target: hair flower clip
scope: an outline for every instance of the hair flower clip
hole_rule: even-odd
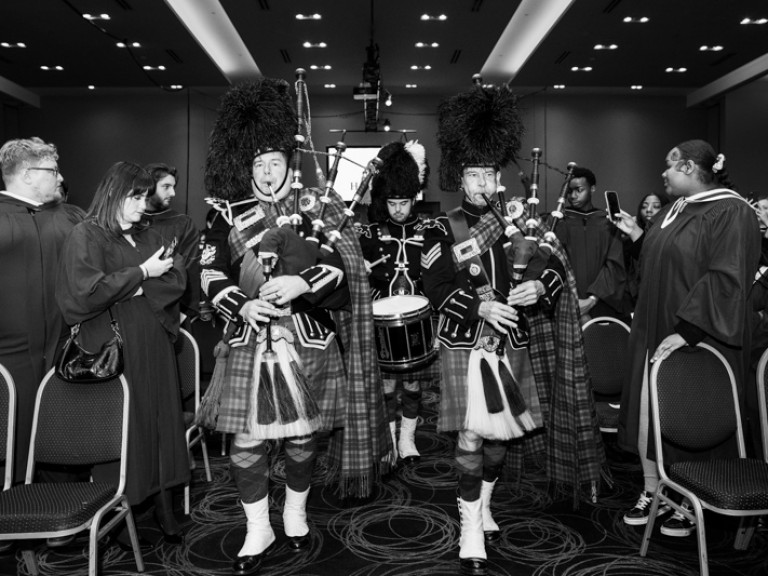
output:
[[[713,174],[714,173],[716,173],[722,170],[724,165],[725,157],[722,153],[721,153],[716,156],[716,161],[712,167]]]

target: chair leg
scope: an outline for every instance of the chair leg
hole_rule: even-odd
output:
[[[138,572],[144,572],[144,564],[141,549],[140,550],[138,535],[132,512],[128,504],[127,500],[124,499],[121,505],[128,509],[125,517],[126,527],[127,527],[131,543]]]
[[[740,521],[739,528],[737,532],[734,544],[734,549],[739,550],[746,550],[749,546],[751,539],[755,532],[757,521],[757,517],[751,516],[753,517],[742,517]]]
[[[221,456],[226,456],[227,452],[227,433],[222,432],[221,435]]]
[[[34,550],[23,550],[22,555],[27,569],[32,576],[38,576],[39,572],[36,559],[36,554]]]
[[[184,487],[184,511],[185,515],[190,515],[190,483],[186,483]]]
[[[708,565],[708,556],[703,512],[700,506],[695,505],[696,521],[696,529],[698,541],[700,564],[700,576],[709,576]]]
[[[212,478],[209,460],[207,448],[207,443],[205,431],[201,430],[200,433],[201,443],[201,447],[206,475],[207,482],[212,482]]]
[[[640,556],[644,557],[646,556],[654,526],[657,513],[659,508],[661,485],[659,485],[654,495],[648,519],[641,543],[640,552]]]

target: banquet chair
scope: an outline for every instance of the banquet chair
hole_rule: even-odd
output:
[[[207,448],[205,430],[194,423],[194,417],[200,405],[200,355],[199,348],[195,339],[190,332],[182,328],[175,346],[177,366],[182,399],[193,397],[194,401],[193,406],[194,410],[190,412],[185,411],[183,415],[186,429],[185,435],[191,469],[195,468],[195,460],[192,454],[192,449],[195,445],[200,444],[202,453],[207,481],[211,483],[212,479]],[[184,490],[184,510],[187,516],[190,512],[190,483],[186,483]]]
[[[612,317],[602,316],[591,319],[582,326],[585,353],[591,379],[598,421],[601,432],[618,433],[619,406],[623,383],[623,376],[628,360],[628,343],[630,328],[622,321]]]
[[[768,514],[768,462],[746,458],[736,383],[732,369],[721,353],[705,343],[693,347],[684,347],[674,351],[669,357],[653,364],[650,377],[650,413],[659,479],[640,549],[640,556],[646,556],[660,503],[664,502],[696,525],[701,576],[708,576],[708,566],[704,510],[727,516],[743,518],[733,547],[743,550],[749,542],[745,537],[745,518],[753,521],[759,516]],[[663,440],[689,452],[705,453],[733,445],[739,457],[680,461],[669,465],[665,463],[662,445]],[[683,507],[672,498],[674,492],[690,501],[692,510]]]
[[[13,458],[16,402],[16,394],[14,381],[9,371],[0,363],[0,462],[4,467],[4,477],[3,490],[8,490],[12,484],[14,459]]]
[[[43,379],[36,397],[25,483],[0,493],[0,541],[21,540],[22,553],[29,573],[38,574],[36,555],[27,540],[66,537],[89,529],[89,576],[97,575],[99,541],[120,522],[126,522],[138,572],[143,572],[144,566],[132,513],[124,492],[126,477],[129,392],[127,381],[123,375],[95,384],[75,384],[63,381],[51,370]],[[84,482],[46,483],[34,481],[36,464],[85,466],[116,461],[120,463],[118,479],[114,482]]]
[[[757,395],[759,407],[760,424],[763,454],[763,459],[768,463],[768,374],[765,373],[768,371],[768,349],[766,349],[761,356],[757,368]]]

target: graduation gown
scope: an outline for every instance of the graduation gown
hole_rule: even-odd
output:
[[[122,236],[117,237],[89,220],[75,227],[64,245],[56,292],[56,299],[68,325],[81,322],[81,345],[90,350],[96,349],[111,336],[109,308],[117,321],[124,341],[125,374],[130,388],[128,455],[126,494],[131,504],[138,504],[161,489],[187,482],[190,475],[175,354],[173,345],[179,330],[178,302],[184,291],[186,277],[183,257],[175,255],[173,269],[159,277],[145,280],[139,265],[160,248],[162,240],[152,228],[132,234],[136,247]],[[116,470],[112,467],[97,472],[108,476]],[[140,287],[144,294],[135,296]]]
[[[644,372],[647,368],[647,362],[663,339],[676,332],[684,336],[689,343],[693,340],[706,342],[722,352],[733,368],[741,395],[750,348],[751,309],[749,294],[760,257],[760,238],[757,221],[753,209],[733,192],[718,188],[669,205],[656,217],[656,222],[645,234],[640,259],[640,290],[631,329],[629,345],[630,359],[622,396],[619,429],[619,443],[623,448],[637,452],[638,421]],[[665,457],[670,463],[686,455],[665,446]],[[649,437],[649,456],[653,454],[653,443]]]
[[[17,393],[17,417],[14,456],[14,482],[24,481],[35,399],[40,382],[53,363],[56,350],[66,337],[65,325],[54,299],[54,289],[61,248],[68,233],[85,216],[81,208],[66,204],[53,204],[39,207],[0,193],[0,361],[10,372],[14,379]]]

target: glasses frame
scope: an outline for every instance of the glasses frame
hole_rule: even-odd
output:
[[[60,173],[60,171],[58,167],[54,168],[48,167],[28,167],[27,170],[36,170],[45,171],[53,173],[55,179],[56,178],[57,178]]]

